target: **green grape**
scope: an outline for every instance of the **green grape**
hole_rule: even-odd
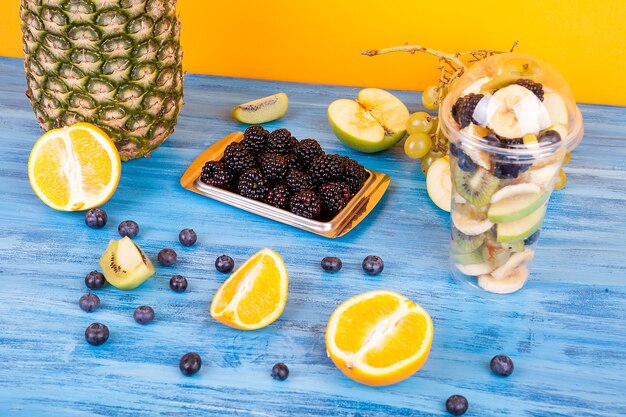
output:
[[[436,110],[439,106],[438,99],[439,101],[439,92],[437,86],[429,86],[423,91],[422,96],[422,103],[425,108],[429,110]]]
[[[431,129],[430,129],[429,133],[433,134],[436,133],[439,124],[439,120],[438,117],[432,117]]]
[[[571,158],[571,151],[569,152],[567,152],[564,158],[562,165],[565,166],[570,162]]]
[[[410,135],[406,140],[404,144],[404,148],[405,154],[409,157],[413,159],[418,159],[424,157],[430,150],[432,146],[432,141],[429,134],[421,132]]]
[[[560,190],[564,188],[566,184],[567,180],[567,177],[563,169],[560,169],[558,177],[555,184],[554,190]]]
[[[421,162],[421,166],[422,172],[426,175],[432,163],[444,156],[444,154],[439,152],[433,152],[433,150],[432,150],[426,154],[422,159]]]
[[[407,122],[406,130],[410,135],[418,133],[427,133],[431,130],[432,124],[432,117],[428,113],[424,112],[418,112],[411,114]]]

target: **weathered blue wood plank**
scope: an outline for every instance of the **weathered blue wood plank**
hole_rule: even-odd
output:
[[[326,107],[334,98],[353,97],[359,89],[187,75],[185,104],[176,133],[151,158],[125,163],[118,191],[106,205],[110,223],[100,231],[84,227],[82,213],[57,213],[40,204],[28,185],[26,164],[31,146],[41,134],[26,98],[21,60],[0,58],[0,345],[0,416],[192,416],[223,415],[442,416],[446,397],[458,392],[470,400],[469,416],[626,416],[626,237],[626,107],[581,105],[588,133],[567,168],[568,188],[553,195],[529,285],[523,292],[506,298],[487,296],[454,283],[447,273],[448,217],[429,201],[419,165],[405,157],[400,146],[378,155],[360,155],[339,144],[326,123]],[[326,149],[358,158],[366,166],[389,174],[393,180],[385,198],[364,222],[344,238],[329,240],[258,217],[183,190],[177,182],[182,172],[201,150],[232,131],[244,128],[228,116],[232,105],[281,90],[290,96],[290,113],[268,127],[286,126],[298,137],[317,137]],[[377,288],[395,289],[423,305],[432,314],[436,328],[430,360],[418,374],[395,387],[371,388],[354,383],[337,371],[325,354],[324,333],[326,321],[335,307],[351,295]],[[290,272],[290,295],[285,312],[273,326],[254,332],[239,332],[214,322],[207,313],[212,295],[225,278],[212,268],[215,257],[225,252],[239,262],[266,245],[282,253]],[[85,273],[98,267],[99,256],[116,232],[119,221],[135,219],[142,229],[136,241],[153,257],[163,246],[176,248],[180,261],[174,268],[158,268],[155,277],[135,291],[123,292],[109,287],[98,292],[104,306],[90,316],[78,308]],[[488,359],[500,352],[511,355],[517,368],[511,378],[501,379],[488,372]],[[112,334],[104,346],[90,347],[83,339],[84,328],[93,321],[105,322]],[[191,350],[201,353],[204,363],[200,374],[187,379],[177,370],[179,356]],[[379,254],[386,262],[384,274],[371,278],[360,272],[360,261],[368,254]],[[342,257],[345,268],[337,275],[324,275],[317,265],[324,254]],[[133,308],[144,303],[155,307],[156,321],[141,327],[132,320]],[[185,249],[176,241],[179,229],[192,226],[200,236],[197,246]],[[168,289],[168,278],[176,272],[189,277],[189,292],[177,295]],[[268,377],[272,364],[284,360],[292,370],[289,379],[281,384]],[[413,112],[420,109],[418,93],[397,92]]]

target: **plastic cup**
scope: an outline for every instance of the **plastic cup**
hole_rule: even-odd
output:
[[[440,108],[439,115],[442,131],[449,140],[452,187],[450,259],[453,277],[492,293],[503,294],[512,293],[524,287],[530,273],[529,264],[533,258],[549,198],[567,152],[575,148],[583,137],[582,117],[568,85],[559,73],[550,66],[533,57],[515,53],[506,53],[493,56],[477,63],[455,82]]]

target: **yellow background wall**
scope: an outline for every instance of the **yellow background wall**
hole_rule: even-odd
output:
[[[371,58],[359,56],[360,51],[410,42],[452,52],[480,48],[508,50],[515,39],[521,41],[516,51],[536,55],[557,67],[570,82],[578,101],[626,105],[626,0],[463,0],[431,1],[409,0],[283,0],[241,1],[178,0],[183,27],[186,71],[231,76],[421,90],[436,80],[436,59],[426,56],[405,54]],[[0,0],[0,55],[21,56],[19,20],[19,0]]]

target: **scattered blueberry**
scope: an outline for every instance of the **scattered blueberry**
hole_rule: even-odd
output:
[[[139,232],[139,226],[135,221],[131,220],[127,220],[119,223],[118,230],[119,234],[123,237],[127,236],[132,239],[136,237]]]
[[[157,261],[158,259],[159,264],[166,266],[170,266],[176,263],[177,259],[177,255],[175,251],[173,249],[167,248],[166,249],[162,249],[158,254]]]
[[[333,273],[337,272],[342,269],[342,262],[339,258],[335,257],[326,257],[322,259],[321,264],[322,269],[327,272],[332,273]]]
[[[149,306],[140,306],[135,309],[133,316],[135,321],[140,324],[144,325],[149,323],[153,321],[155,314],[153,309]]]
[[[79,300],[79,304],[80,308],[86,312],[90,313],[96,310],[100,305],[100,299],[96,294],[88,293],[81,296]]]
[[[193,229],[186,228],[186,229],[181,230],[179,234],[179,239],[180,243],[184,246],[191,246],[195,244],[197,240],[197,235]]]
[[[99,208],[92,208],[86,212],[85,217],[85,224],[91,228],[99,229],[105,226],[107,222],[108,217],[105,211]]]
[[[218,271],[224,273],[228,273],[232,271],[234,267],[234,261],[231,257],[226,255],[222,255],[217,258],[215,262],[215,266]]]
[[[540,230],[538,230],[535,232],[530,236],[524,240],[524,245],[528,245],[527,246],[531,245],[537,241],[540,235]]]
[[[101,323],[92,323],[86,328],[85,333],[85,338],[88,343],[95,346],[101,345],[107,341],[109,337],[109,330],[107,326]]]
[[[272,369],[271,375],[273,379],[282,381],[287,379],[289,375],[289,369],[284,363],[280,362],[274,365]]]
[[[477,164],[464,152],[460,149],[457,150],[458,161],[458,165],[461,170],[468,172],[472,172],[477,168]]]
[[[179,364],[179,368],[184,375],[189,376],[193,375],[199,371],[201,367],[201,358],[198,354],[194,352],[190,352],[181,357]]]
[[[97,271],[93,271],[88,273],[85,277],[85,285],[90,289],[95,290],[101,288],[106,284],[106,280],[103,274]]]
[[[539,136],[538,141],[541,144],[549,145],[560,142],[562,139],[560,135],[557,131],[553,130],[547,130]]]
[[[467,399],[463,396],[459,395],[452,395],[447,399],[446,404],[446,408],[449,413],[455,416],[459,416],[465,414],[468,408],[468,403]]]
[[[188,284],[187,280],[184,276],[180,275],[174,275],[170,280],[169,284],[171,289],[176,292],[184,292],[187,288]]]
[[[369,255],[363,260],[362,265],[363,270],[369,275],[376,275],[380,274],[383,270],[384,264],[383,260],[379,257],[374,255]]]
[[[507,377],[507,376],[511,375],[514,369],[514,365],[512,359],[505,355],[497,355],[492,358],[490,365],[490,369],[495,373],[501,376]]]

